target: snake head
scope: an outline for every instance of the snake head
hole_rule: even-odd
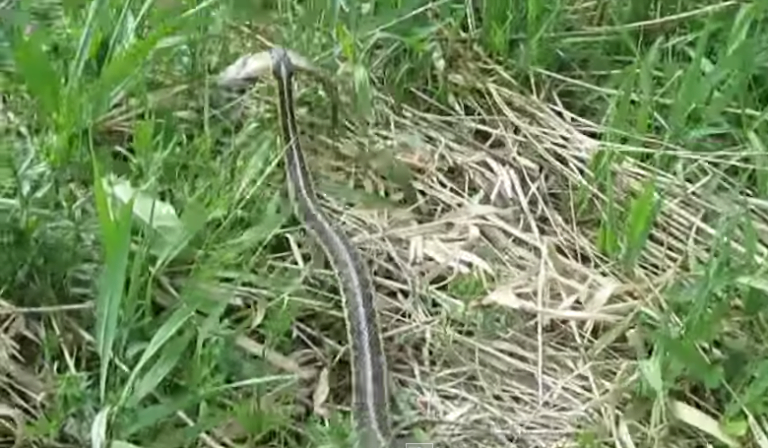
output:
[[[223,87],[240,86],[251,83],[257,78],[271,71],[272,65],[272,57],[269,51],[265,51],[248,55],[242,56],[222,71],[218,76],[216,80],[217,84]]]
[[[303,56],[291,50],[281,47],[274,47],[269,50],[243,56],[227,67],[217,76],[216,83],[221,87],[243,87],[249,85],[256,79],[270,72],[277,78],[287,75],[292,76],[295,71],[302,71],[309,74],[322,83],[324,88],[331,99],[332,105],[332,126],[335,130],[338,119],[338,94],[335,86],[329,76]]]
[[[291,50],[280,47],[275,47],[270,50],[243,56],[238,59],[222,71],[217,78],[217,84],[222,87],[242,85],[251,82],[261,76],[277,69],[277,67],[287,67],[292,72],[298,69],[299,70],[310,73],[316,76],[320,76],[320,70],[307,59],[301,55]],[[280,76],[276,72],[275,76]]]

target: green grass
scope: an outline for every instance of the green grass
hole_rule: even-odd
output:
[[[551,350],[585,356],[604,341],[639,382],[608,371],[597,382],[616,383],[625,394],[608,399],[627,433],[617,435],[604,407],[600,418],[585,419],[571,441],[578,446],[608,446],[614,437],[631,437],[637,447],[722,442],[727,436],[706,434],[716,427],[745,445],[768,446],[764,432],[768,385],[765,266],[766,137],[768,130],[768,3],[642,0],[613,2],[487,0],[482,2],[393,0],[366,2],[307,1],[175,0],[148,2],[30,0],[6,3],[0,46],[0,136],[0,359],[13,359],[0,368],[0,419],[25,434],[20,446],[109,446],[113,447],[264,446],[298,447],[339,446],[349,433],[348,415],[329,406],[349,403],[344,327],[330,272],[304,269],[296,258],[307,245],[284,193],[271,84],[259,83],[245,101],[216,88],[212,76],[241,55],[275,42],[305,54],[336,74],[344,103],[341,149],[329,145],[329,110],[322,90],[301,79],[300,117],[322,189],[339,201],[390,210],[421,210],[422,224],[439,218],[452,195],[479,194],[441,158],[433,176],[398,159],[407,144],[388,136],[413,120],[409,145],[439,148],[447,159],[484,140],[472,122],[509,131],[510,140],[528,141],[542,119],[508,123],[491,89],[518,89],[518,115],[533,98],[584,119],[570,124],[601,144],[581,159],[564,144],[560,151],[521,146],[543,165],[557,165],[554,154],[583,167],[576,179],[557,178],[569,191],[551,191],[552,209],[579,238],[562,233],[547,235],[559,249],[573,241],[585,270],[622,281],[625,301],[638,304],[616,324],[589,324],[582,344],[548,341]],[[488,410],[503,400],[477,384],[492,385],[493,356],[479,349],[472,357],[461,348],[494,340],[507,361],[534,346],[512,334],[517,331],[545,332],[524,318],[519,295],[496,296],[479,309],[473,305],[506,280],[534,267],[492,262],[494,280],[472,271],[453,278],[433,266],[413,266],[401,250],[399,260],[377,266],[383,294],[400,306],[385,317],[394,353],[418,353],[425,373],[450,358],[457,370],[482,365],[490,372],[436,390],[487,399]],[[439,438],[437,423],[419,418],[425,389],[437,376],[399,382],[396,420],[427,441]],[[468,116],[451,125],[413,116],[409,108],[433,115]],[[498,246],[476,250],[484,260],[516,259]],[[708,233],[674,221],[683,211],[713,230]],[[329,367],[328,397],[318,397],[318,368]],[[686,182],[710,208],[682,204],[694,196],[674,182]],[[491,446],[467,430],[467,439],[450,446]],[[710,422],[681,409],[684,402],[714,418]],[[0,444],[12,446],[13,432],[0,425]],[[365,242],[373,260],[391,249]],[[531,276],[521,288],[534,291],[539,277]],[[413,373],[395,359],[401,379]],[[494,66],[516,81],[504,83]],[[532,211],[516,211],[509,224]],[[429,327],[429,337],[411,329]]]

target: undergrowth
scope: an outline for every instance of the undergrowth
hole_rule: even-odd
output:
[[[667,397],[693,396],[701,408],[715,412],[731,437],[745,437],[752,417],[766,414],[768,383],[764,271],[755,249],[765,230],[741,216],[736,194],[762,203],[768,190],[765,143],[768,94],[768,3],[642,0],[613,2],[487,0],[483,2],[392,0],[366,2],[306,1],[213,1],[167,0],[148,2],[31,0],[5,3],[2,13],[2,144],[0,148],[0,298],[34,323],[39,340],[28,337],[24,360],[45,385],[46,399],[30,407],[24,429],[29,446],[79,446],[102,437],[142,446],[193,446],[198,436],[218,431],[243,446],[328,446],[347,437],[348,421],[335,415],[328,422],[303,410],[310,397],[306,384],[259,356],[243,356],[237,339],[246,332],[276,353],[294,351],[294,322],[312,322],[343,340],[344,333],[317,283],[307,287],[304,273],[287,262],[297,225],[284,194],[275,139],[274,111],[266,101],[257,121],[237,122],[231,98],[216,89],[211,76],[246,52],[264,49],[269,41],[294,49],[335,72],[345,96],[346,131],[365,136],[374,126],[383,95],[429,112],[456,107],[450,79],[470,66],[494,63],[503,67],[527,94],[601,126],[582,125],[584,133],[606,143],[624,145],[628,150],[602,149],[591,160],[591,186],[614,206],[598,210],[583,200],[576,220],[595,230],[595,247],[625,275],[634,276],[660,207],[670,206],[651,180],[637,198],[617,195],[614,167],[631,158],[735,200],[718,216],[705,216],[720,244],[700,262],[691,262],[661,290],[663,316],[639,313],[634,323],[642,342],[636,356],[643,379],[632,392],[631,408],[650,430],[641,444],[661,444],[666,433],[652,431]],[[315,107],[306,129],[321,136],[329,126],[320,89],[305,89],[300,100]],[[446,290],[466,301],[484,295],[484,285],[473,278],[458,278]],[[735,234],[743,235],[746,253],[733,253],[726,242]],[[333,188],[349,192],[355,187],[337,179]],[[576,442],[586,447],[596,442],[586,435]],[[13,398],[0,398],[0,406],[9,406]]]

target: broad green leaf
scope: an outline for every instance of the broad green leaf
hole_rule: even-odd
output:
[[[59,111],[59,107],[62,90],[62,81],[61,77],[49,60],[43,49],[43,43],[36,32],[26,38],[18,39],[14,49],[14,54],[16,69],[31,95],[38,102],[45,117],[50,120],[54,120],[56,115]]]
[[[159,269],[183,250],[191,239],[204,227],[208,219],[206,211],[194,202],[188,204],[183,216],[179,219],[174,208],[166,202],[157,199],[145,192],[135,189],[125,180],[112,178],[109,182],[105,182],[105,187],[116,201],[123,204],[130,200],[134,201],[133,212],[135,217],[149,230],[152,237],[148,244],[150,252],[156,256],[155,270]]]
[[[116,179],[104,185],[106,190],[112,193],[117,200],[122,204],[126,204],[133,200],[133,210],[134,216],[150,227],[161,232],[175,233],[182,230],[182,225],[173,206],[163,201],[154,198],[148,194],[142,191],[134,189],[129,182],[121,179]]]

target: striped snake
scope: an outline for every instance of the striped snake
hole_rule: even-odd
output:
[[[315,75],[320,75],[319,71],[300,55],[282,48],[274,48],[268,51],[244,57],[233,64],[220,75],[219,82],[225,85],[253,78],[271,70],[277,84],[279,99],[279,118],[283,143],[286,147],[284,164],[295,212],[322,247],[337,277],[344,303],[344,313],[352,358],[353,416],[357,441],[360,448],[383,448],[389,446],[391,434],[390,428],[386,362],[373,302],[374,288],[372,280],[364,261],[349,239],[328,217],[322,210],[300,145],[294,110],[293,74],[297,70],[303,70]]]

